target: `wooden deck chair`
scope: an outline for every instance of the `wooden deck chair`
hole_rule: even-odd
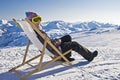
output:
[[[71,64],[67,58],[66,59],[65,55],[72,51],[71,49],[65,52],[66,53],[62,53],[51,43],[50,39],[47,38],[49,37],[44,36],[36,26],[27,18],[25,18],[25,21],[16,21],[14,18],[13,20],[17,25],[21,27],[27,36],[28,38],[28,42],[25,53],[23,60],[21,64],[9,70],[10,72],[14,72],[15,73],[19,76],[21,80],[24,80],[29,77],[33,74],[41,70],[45,67],[58,60],[61,58],[63,58],[65,60],[66,64],[71,65]],[[28,52],[30,43],[31,41],[36,48],[37,46],[37,48],[40,52],[38,55],[28,60],[26,60],[26,59]],[[17,72],[17,68],[22,67],[24,65],[27,64],[34,68],[35,69],[31,71],[24,75],[22,75],[18,70]],[[44,53],[45,54],[47,54],[53,59],[49,61],[45,64],[43,64]],[[39,58],[40,58],[39,62],[37,67],[36,67],[29,63],[32,61],[38,58]],[[55,50],[58,55],[59,56],[56,56],[50,52],[47,48],[47,44],[48,45],[54,50]],[[44,43],[40,43],[42,42],[36,37],[36,32],[38,33],[40,37],[44,40]]]

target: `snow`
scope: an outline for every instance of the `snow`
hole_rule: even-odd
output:
[[[0,36],[2,36],[3,31],[1,29],[0,32]]]
[[[26,80],[120,80],[120,36],[119,26],[114,25],[110,24],[109,23],[109,27],[108,24],[99,24],[95,22],[92,22],[89,24],[90,26],[88,26],[88,22],[87,24],[81,23],[76,24],[66,24],[68,23],[61,22],[61,24],[68,25],[70,25],[70,26],[66,26],[66,27],[69,31],[69,33],[72,37],[73,41],[76,41],[87,48],[91,51],[98,50],[99,53],[97,57],[91,62],[90,63],[88,62],[80,56],[80,55],[73,51],[72,57],[76,59],[75,61],[71,62],[72,64],[72,66],[66,66],[65,64],[61,64],[58,62],[56,62],[48,66],[44,69],[41,71],[34,74]],[[27,39],[25,35],[16,25],[11,22],[7,21],[13,25],[14,26],[9,27],[8,25],[4,24],[3,23],[1,27],[0,25],[0,31],[1,29],[2,33],[0,37],[0,80],[19,80],[18,76],[13,73],[7,71],[21,63],[23,58],[26,46]],[[59,37],[62,35],[68,34],[66,33],[68,32],[64,32],[63,26],[61,30],[61,25],[58,23],[56,23],[58,26],[53,25],[55,26],[52,28],[51,27],[52,32],[46,28],[48,23],[47,21],[47,24],[42,28],[47,31],[48,35],[54,34],[51,36],[54,37]],[[39,53],[38,52],[38,51],[32,43],[30,46],[29,53],[27,59],[31,58]],[[24,69],[29,66],[27,65],[26,65],[19,69],[19,71],[23,74],[24,74],[32,69],[33,68],[30,68]],[[46,62],[52,59],[47,55],[46,54],[43,61]],[[83,31],[74,32],[74,30],[77,30],[74,28],[79,28],[82,29]],[[32,64],[37,65],[37,63],[39,59],[36,59],[36,60],[32,62]],[[93,27],[90,27],[94,23],[95,23]],[[98,25],[98,27],[95,27],[95,25]],[[56,27],[57,27],[57,30],[55,32]],[[72,25],[73,26],[74,25],[74,27],[71,27],[71,25]],[[80,27],[78,27],[78,24],[79,24]],[[84,25],[84,29],[83,30],[83,25]],[[92,28],[96,28],[97,29],[92,29]],[[82,24],[82,28],[80,25]],[[14,30],[15,28],[16,30],[16,31]],[[11,28],[13,27],[14,29]],[[3,28],[4,26],[4,30]],[[10,35],[11,33],[11,37]],[[9,38],[8,36],[9,34]]]
[[[2,24],[7,24],[7,20],[2,20]]]

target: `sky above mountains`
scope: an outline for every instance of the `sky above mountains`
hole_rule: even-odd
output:
[[[50,0],[34,0],[36,1],[30,0],[19,0],[21,1],[13,0],[1,0],[0,3],[0,11],[1,11],[0,15],[0,19],[7,19],[9,20],[13,18],[22,19],[20,18],[25,18],[25,12],[28,11],[32,11],[38,13],[43,19],[41,20],[46,21],[61,20],[71,22],[89,21],[93,21],[106,22],[117,24],[120,24],[120,5],[120,0]]]

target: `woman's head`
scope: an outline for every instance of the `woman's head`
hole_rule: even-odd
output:
[[[37,13],[31,12],[26,12],[26,16],[30,21],[36,25],[39,25],[41,21],[41,17],[36,14]]]

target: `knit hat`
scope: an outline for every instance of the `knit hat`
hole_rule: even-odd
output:
[[[33,17],[38,16],[36,13],[32,12],[26,12],[26,17],[31,20]]]

